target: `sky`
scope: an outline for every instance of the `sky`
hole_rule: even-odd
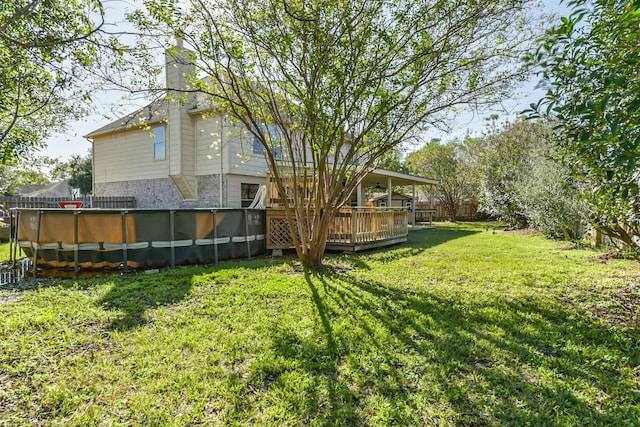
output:
[[[54,134],[46,140],[46,146],[39,154],[67,161],[73,155],[87,155],[91,149],[91,143],[84,136],[118,118],[134,111],[148,103],[143,100],[126,100],[126,94],[118,91],[97,92],[94,96],[95,112],[82,120],[71,122],[65,132]],[[497,111],[502,119],[512,119],[532,102],[536,102],[542,95],[542,91],[534,89],[539,78],[534,77],[516,90],[512,97],[503,101]],[[484,118],[475,114],[468,113],[457,116],[451,123],[451,130],[447,131],[432,130],[427,134],[426,139],[437,138],[443,140],[462,137],[468,133],[477,136],[484,128],[487,122]],[[118,0],[105,1],[107,21],[115,23],[121,20],[124,12],[131,11],[135,8],[135,4],[128,1]],[[560,0],[543,0],[543,13],[553,13],[559,15],[566,13],[566,8],[560,5]]]

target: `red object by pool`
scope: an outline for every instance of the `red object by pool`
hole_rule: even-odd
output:
[[[62,202],[58,202],[59,207],[62,208],[71,209],[80,208],[84,205],[82,201],[60,201]]]

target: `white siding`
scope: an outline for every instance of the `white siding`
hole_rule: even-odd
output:
[[[166,178],[168,174],[168,160],[154,160],[154,143],[151,130],[135,129],[130,129],[102,136],[95,137],[93,145],[94,169],[93,175],[95,183],[100,183],[159,178]],[[165,143],[167,147],[169,142],[167,137]]]
[[[196,137],[197,142],[196,167],[198,175],[218,174],[222,165],[223,174],[231,174],[266,177],[267,164],[263,155],[253,154],[253,137],[242,124],[233,124],[228,118],[224,118],[221,112],[214,115],[198,116],[195,121]]]
[[[219,174],[221,169],[221,161],[223,164],[223,170],[228,162],[227,156],[221,155],[221,145],[223,155],[226,151],[225,142],[225,131],[222,114],[218,114],[202,117],[200,115],[193,117],[195,129],[196,147],[196,153],[195,155],[197,176]]]
[[[226,206],[234,208],[241,208],[241,183],[251,184],[255,184],[266,185],[266,178],[262,177],[249,176],[235,175],[227,175],[227,192],[228,190],[226,201],[227,201]]]
[[[268,170],[267,161],[264,155],[253,153],[253,136],[245,136],[247,137],[237,139],[235,143],[230,144],[229,157],[229,168],[227,173],[234,174],[265,177]]]
[[[194,124],[191,117],[186,113],[187,107],[182,107],[178,104],[174,102],[169,102],[169,122],[167,126],[168,143],[167,148],[169,160],[170,174],[180,174],[191,177],[195,175],[195,168],[194,131]]]
[[[235,126],[228,125],[229,133],[228,153],[229,163],[225,173],[240,175],[255,176],[265,177],[268,169],[267,163],[263,154],[253,154],[253,135],[245,129],[243,125],[240,124]]]

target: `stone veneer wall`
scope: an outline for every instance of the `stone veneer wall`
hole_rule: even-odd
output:
[[[183,200],[181,195],[171,179],[165,178],[105,183],[95,183],[95,196],[135,196],[137,208],[162,208],[166,209],[179,208],[200,208],[219,207],[219,176],[215,175],[197,176],[197,184],[198,200]],[[227,183],[224,179],[223,186]]]

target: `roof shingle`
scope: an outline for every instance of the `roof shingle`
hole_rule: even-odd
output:
[[[130,128],[140,127],[149,124],[166,121],[168,116],[168,111],[167,100],[163,98],[153,102],[124,117],[118,119],[84,136],[87,138],[91,138],[100,135]]]

